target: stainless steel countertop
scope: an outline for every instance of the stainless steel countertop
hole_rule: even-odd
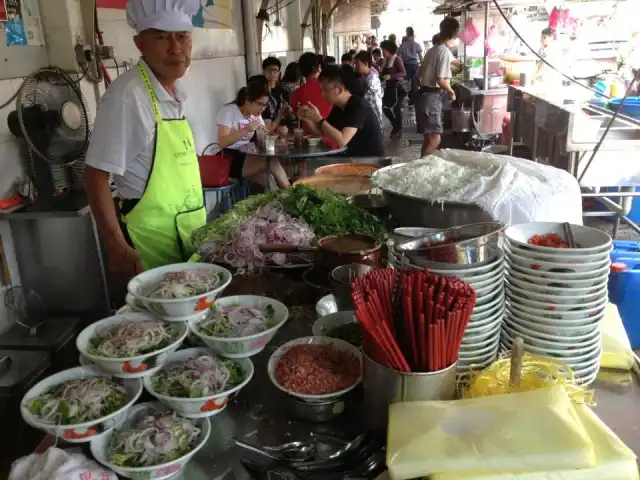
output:
[[[252,358],[255,368],[254,378],[226,410],[211,418],[212,430],[207,444],[194,457],[178,480],[252,480],[240,462],[239,452],[234,443],[234,437],[250,444],[275,445],[286,442],[308,439],[312,432],[350,439],[363,429],[359,399],[348,404],[345,412],[333,422],[315,424],[307,423],[291,419],[287,414],[282,393],[271,384],[266,371],[266,364],[271,353],[281,345],[291,339],[311,334],[311,325],[316,320],[315,303],[324,293],[307,287],[296,275],[273,273],[267,275],[254,275],[235,278],[224,295],[254,294],[278,298],[290,306],[291,318],[262,353]],[[626,386],[614,386],[599,380],[595,385],[597,405],[595,409],[602,420],[640,457],[640,416],[637,412],[640,401],[640,383],[634,375],[634,382]],[[360,397],[363,393],[356,391]]]
[[[469,91],[473,95],[493,96],[506,95],[508,94],[508,86],[503,87],[485,90],[479,89],[473,80],[469,81],[465,81],[461,79],[457,78],[453,78],[452,83],[461,87]]]
[[[246,442],[273,445],[285,442],[308,439],[310,432],[330,434],[347,438],[354,436],[362,427],[359,411],[353,404],[336,421],[324,424],[311,424],[288,419],[283,407],[281,393],[271,383],[266,373],[266,363],[270,354],[280,345],[293,338],[310,335],[312,323],[315,319],[315,309],[308,306],[294,307],[292,317],[276,336],[263,353],[252,358],[256,371],[251,383],[246,387],[233,405],[212,420],[212,435],[207,445],[189,465],[184,479],[195,480],[217,478],[213,473],[228,469],[233,472],[228,478],[240,480],[247,478],[241,473],[242,469],[235,451],[232,436],[236,436]],[[594,384],[597,405],[595,409],[600,418],[640,457],[640,416],[637,412],[640,401],[640,381],[633,375],[634,383],[623,387],[599,380]],[[258,287],[258,292],[248,284],[229,287],[235,295],[252,291],[256,294],[264,294]],[[270,284],[269,289],[279,289],[279,281],[275,279],[264,279],[264,284]],[[299,293],[304,286],[299,286],[289,293],[291,297],[304,298]],[[319,299],[321,292],[314,295]]]

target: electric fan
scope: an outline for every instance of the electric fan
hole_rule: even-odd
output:
[[[16,110],[10,113],[8,117],[9,130],[16,136],[23,139],[26,143],[33,181],[40,199],[45,201],[54,197],[59,190],[70,187],[71,170],[75,162],[81,162],[84,169],[84,158],[88,145],[90,133],[90,121],[82,94],[76,81],[63,71],[55,67],[46,67],[26,77],[18,92],[16,100]]]

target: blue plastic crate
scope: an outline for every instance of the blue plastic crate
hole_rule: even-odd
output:
[[[622,107],[621,113],[625,115],[630,116],[635,118],[640,116],[640,97],[627,97]],[[612,110],[616,110],[621,103],[623,98],[616,98],[609,101],[609,106]]]
[[[626,265],[626,269],[622,271],[612,271],[609,278],[609,300],[617,306],[631,344],[634,349],[640,348],[640,242],[630,241],[614,241],[614,248],[610,255],[613,263]]]

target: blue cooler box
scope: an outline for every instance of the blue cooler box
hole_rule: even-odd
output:
[[[614,241],[614,248],[611,253],[612,267],[608,285],[610,302],[617,306],[631,344],[634,349],[640,348],[640,242],[630,241]]]

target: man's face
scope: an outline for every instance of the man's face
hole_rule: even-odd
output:
[[[343,90],[342,86],[332,81],[325,80],[320,82],[323,97],[327,104],[331,105],[335,105]]]
[[[541,43],[544,48],[548,47],[550,45],[551,41],[551,36],[546,35],[542,35],[541,38]]]
[[[177,79],[183,77],[191,62],[192,46],[192,37],[191,32],[168,32],[152,29],[142,32],[134,38],[137,47],[153,71],[160,76],[170,79]]]
[[[275,83],[279,80],[280,76],[280,68],[276,65],[268,65],[263,71],[263,73],[269,82],[271,84]]]

